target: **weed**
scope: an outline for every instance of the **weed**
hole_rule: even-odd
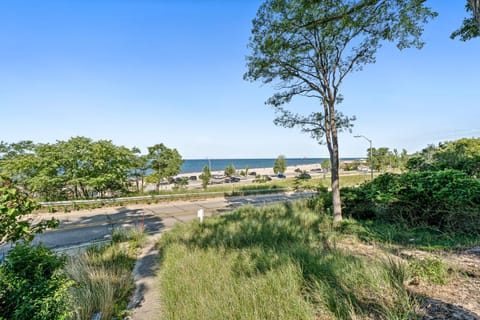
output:
[[[412,279],[412,284],[417,284],[423,281],[429,283],[438,284],[442,285],[446,283],[447,273],[447,268],[443,262],[443,261],[437,258],[425,258],[421,259],[415,259],[410,262],[409,267],[411,273]]]

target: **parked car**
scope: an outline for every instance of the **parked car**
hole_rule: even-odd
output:
[[[240,178],[238,177],[230,177],[230,182],[240,182]]]
[[[189,180],[194,181],[198,180],[197,179],[197,176],[191,176],[190,175]]]
[[[278,174],[277,177],[281,179],[285,179],[287,177],[283,174]]]
[[[273,179],[271,177],[267,175],[262,175],[264,176],[260,177],[266,181],[270,181]]]
[[[251,171],[253,172],[249,172],[248,175],[255,176],[257,175],[255,171]]]

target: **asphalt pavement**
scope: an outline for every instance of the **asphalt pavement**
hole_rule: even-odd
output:
[[[243,205],[251,205],[258,206],[294,200],[311,196],[310,192],[288,193],[247,196],[213,198],[200,200],[180,201],[147,205],[139,205],[71,212],[70,213],[40,214],[33,217],[33,222],[54,217],[60,220],[60,227],[37,235],[33,243],[41,243],[50,248],[60,251],[74,250],[93,243],[110,241],[113,231],[117,228],[128,228],[134,226],[143,226],[148,233],[155,234],[172,227],[175,223],[183,223],[197,218],[197,211],[202,208],[207,216],[225,213]],[[0,247],[0,260],[12,245],[8,244]]]

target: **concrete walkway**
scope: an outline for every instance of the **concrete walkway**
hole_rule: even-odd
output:
[[[127,308],[131,312],[131,316],[126,319],[139,320],[149,320],[160,319],[161,313],[160,290],[157,276],[158,268],[158,259],[159,255],[155,245],[161,234],[158,234],[153,236],[149,237],[148,243],[141,253],[137,260],[133,271],[135,286],[136,287],[135,292]]]

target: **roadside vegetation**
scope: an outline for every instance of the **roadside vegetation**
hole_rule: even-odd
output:
[[[85,252],[68,258],[65,268],[65,274],[74,282],[69,291],[72,314],[71,319],[82,320],[90,320],[94,314],[100,314],[102,319],[120,318],[125,316],[126,308],[129,299],[133,293],[134,289],[132,272],[138,252],[137,248],[143,244],[145,236],[141,228],[137,227],[127,230],[121,229],[115,230],[112,236],[112,243],[108,245],[94,246],[87,248]]]
[[[0,319],[55,319],[90,320],[95,315],[100,317],[96,319],[108,319],[121,318],[126,315],[126,307],[134,288],[132,272],[138,252],[138,248],[144,243],[145,237],[142,228],[134,228],[127,230],[115,230],[112,236],[112,243],[88,247],[84,252],[71,256],[61,255],[41,245],[33,246],[18,242],[8,253],[4,261],[0,266]]]
[[[162,303],[166,319],[282,319],[347,318],[372,314],[406,317],[414,312],[416,302],[410,299],[404,287],[406,267],[391,261],[380,259],[374,262],[344,252],[335,247],[334,231],[330,217],[318,215],[307,207],[307,202],[259,208],[244,207],[231,214],[209,219],[202,225],[197,223],[179,226],[164,236],[159,245],[162,252],[160,280],[162,288]]]

